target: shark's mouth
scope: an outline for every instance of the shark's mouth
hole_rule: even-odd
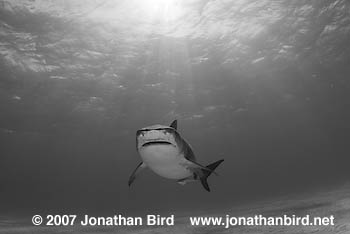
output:
[[[160,141],[150,141],[143,144],[142,147],[153,145],[171,145],[173,144],[167,141],[163,141],[159,140]]]

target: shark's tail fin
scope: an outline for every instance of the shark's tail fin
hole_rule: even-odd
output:
[[[209,169],[210,170],[201,169],[203,174],[202,175],[200,178],[200,180],[204,188],[209,192],[210,192],[210,190],[209,186],[207,182],[207,179],[216,168],[217,167],[225,160],[221,159],[205,167]]]

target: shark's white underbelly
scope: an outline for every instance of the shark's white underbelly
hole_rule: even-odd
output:
[[[140,155],[144,163],[153,171],[157,174],[163,177],[171,179],[182,179],[187,177],[192,174],[190,170],[188,170],[184,164],[187,162],[183,155],[180,154],[177,148],[172,145],[155,144],[143,147],[139,150]]]

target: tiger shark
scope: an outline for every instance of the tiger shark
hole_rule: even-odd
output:
[[[210,191],[207,179],[212,173],[217,174],[213,171],[225,160],[222,159],[206,166],[201,165],[197,162],[191,146],[180,135],[177,130],[177,120],[174,120],[170,126],[158,125],[154,125],[140,129],[136,133],[136,145],[137,151],[142,160],[133,172],[129,178],[128,185],[131,186],[137,176],[144,168],[148,168],[158,175],[165,178],[176,180],[179,184],[183,185],[189,182],[200,181],[206,191]]]

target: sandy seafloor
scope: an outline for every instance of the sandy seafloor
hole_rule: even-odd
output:
[[[288,233],[292,234],[305,233],[325,233],[323,234],[336,233],[343,234],[350,233],[350,184],[346,184],[334,189],[290,196],[286,196],[258,202],[254,202],[249,204],[239,205],[219,211],[212,210],[201,214],[189,211],[182,214],[175,214],[175,226],[157,226],[159,227],[143,226],[124,227],[118,226],[94,226],[84,227],[79,224],[71,227],[56,227],[34,226],[30,222],[31,217],[18,219],[8,218],[4,216],[0,216],[0,233],[95,233],[179,233],[247,233],[251,234],[264,233]],[[247,217],[261,214],[265,217],[276,217],[285,215],[292,217],[293,215],[302,217],[309,214],[311,218],[316,217],[327,217],[334,216],[334,226],[304,226],[300,225],[292,226],[234,226],[227,228],[220,226],[190,226],[189,216],[214,217],[224,217],[227,215],[238,217]]]

